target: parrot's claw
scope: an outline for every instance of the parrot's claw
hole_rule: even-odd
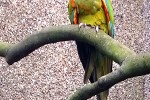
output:
[[[95,28],[97,34],[99,30],[99,26],[94,26],[84,23],[80,23],[79,26],[79,28],[83,27],[88,26],[92,28]]]
[[[85,27],[87,25],[84,23],[80,23],[79,26],[80,29],[82,26]]]
[[[95,29],[97,33],[99,30],[99,26],[96,26]]]

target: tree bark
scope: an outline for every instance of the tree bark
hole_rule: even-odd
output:
[[[137,76],[145,75],[150,73],[150,53],[146,53],[148,54],[143,54],[133,55],[126,57],[126,58],[123,62],[121,66],[121,67],[114,71],[106,75],[101,77],[98,81],[92,84],[89,84],[85,86],[81,89],[74,93],[69,99],[70,100],[88,100],[86,99],[90,98],[95,95],[108,89],[117,83],[122,81],[128,78],[134,77]]]
[[[49,27],[45,28],[38,32],[28,37],[19,43],[17,44],[11,44],[3,42],[0,42],[0,56],[5,57],[6,60],[9,65],[13,64],[13,63],[18,61],[40,47],[46,44],[60,42],[60,41],[64,41],[75,40],[85,42],[96,47],[100,52],[114,60],[114,61],[120,65],[122,66],[115,71],[114,71],[102,77],[96,82],[92,84],[87,85],[70,97],[70,100],[85,100],[105,90],[106,90],[115,84],[129,78],[137,76],[144,75],[150,73],[150,54],[135,54],[135,52],[126,47],[106,34],[102,31],[101,30],[97,33],[96,34],[95,29],[93,29],[87,26],[83,28],[80,28],[76,25],[66,25],[62,26],[57,26]]]
[[[13,64],[13,63],[18,61],[22,58],[26,56],[30,53],[34,51],[36,49],[46,44],[59,42],[62,41],[76,40],[88,43],[91,45],[95,46],[98,50],[105,55],[109,56],[111,58],[116,62],[120,64],[121,64],[128,55],[135,54],[134,51],[131,50],[117,41],[112,38],[106,34],[102,31],[101,30],[97,33],[96,34],[95,30],[90,28],[91,27],[80,28],[76,25],[63,25],[65,26],[49,27],[45,28],[42,30],[28,37],[19,43],[11,46],[9,43],[9,49],[7,48],[5,48],[7,52],[2,56],[5,56],[6,60],[8,64]]]

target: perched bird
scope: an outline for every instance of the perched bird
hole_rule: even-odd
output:
[[[79,28],[80,27],[83,25],[88,25],[96,28],[97,33],[99,28],[100,29],[104,31],[107,34],[112,37],[114,37],[114,19],[113,10],[111,2],[111,0],[69,0],[68,9],[69,14],[69,18],[72,24],[79,24]],[[100,77],[109,73],[112,71],[112,60],[106,56],[102,54],[94,47],[86,43],[80,42],[81,41],[76,41],[78,53],[84,69],[85,71],[84,79],[84,83],[87,83],[88,79],[89,79],[91,83],[92,83],[98,80]],[[107,100],[108,92],[108,90],[107,90],[97,95],[97,99],[100,100]]]

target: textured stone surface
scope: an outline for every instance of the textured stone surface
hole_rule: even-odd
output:
[[[147,45],[147,49],[146,49],[149,53],[150,51],[150,1],[149,0],[145,0],[145,8],[144,6],[145,12],[143,13],[144,15],[144,17],[146,21],[146,25],[144,33],[145,31],[147,38],[146,39]],[[145,88],[144,87],[145,91],[144,89],[145,94],[145,100],[150,100],[150,75],[147,75],[145,78],[145,86],[144,84]]]
[[[4,58],[0,58],[0,100],[50,100],[64,100],[70,95],[77,89],[81,88],[84,84],[83,83],[83,76],[84,72],[78,57],[75,44],[72,40],[68,42],[65,42],[47,45],[40,48],[29,55],[20,61],[10,66],[7,65]],[[0,41],[3,41],[11,43],[17,43],[26,37],[38,30],[50,25],[56,26],[61,25],[65,25],[70,24],[67,13],[67,4],[68,0],[4,0],[0,0]],[[115,39],[116,39],[129,47],[138,53],[150,51],[150,1],[148,0],[113,0],[113,5],[115,13],[115,21],[116,25],[115,30],[116,34]],[[126,80],[112,87],[110,91],[109,100],[150,100],[150,79],[148,75],[145,77],[139,77]],[[114,70],[118,67],[117,64],[114,64]]]

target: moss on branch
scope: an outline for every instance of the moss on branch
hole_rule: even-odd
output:
[[[1,57],[5,57],[6,56],[8,51],[12,46],[13,45],[5,42],[0,42],[0,55]]]

